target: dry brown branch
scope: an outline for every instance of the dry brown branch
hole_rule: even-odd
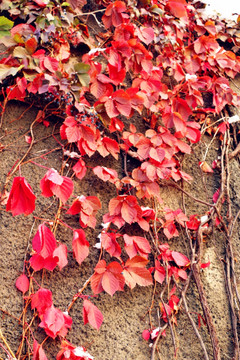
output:
[[[175,337],[172,324],[167,311],[166,306],[163,299],[162,294],[161,292],[160,298],[165,311],[170,329],[172,340],[173,345],[174,349],[174,357],[176,357],[177,350]]]
[[[162,327],[161,328],[156,339],[155,340],[153,345],[152,350],[151,360],[155,360],[155,356],[157,348],[158,343],[162,334],[166,329],[168,325],[169,324],[166,324]]]
[[[0,330],[0,337],[6,347],[8,351],[12,357],[14,359],[15,359],[15,355],[11,349],[6,339],[3,334],[1,328]]]
[[[201,280],[200,273],[200,267],[198,263],[193,263],[192,268],[193,274],[198,291],[200,299],[201,304],[205,318],[208,330],[210,335],[213,351],[213,356],[214,360],[219,360],[221,359],[219,342],[217,334],[212,318],[211,311],[209,307],[205,291]]]
[[[189,311],[186,298],[186,292],[187,288],[186,287],[182,290],[181,291],[181,296],[184,307],[187,315],[195,333],[203,350],[205,360],[209,360],[209,358],[206,347],[201,336],[195,323]],[[192,275],[192,271],[189,275],[189,279],[191,279]],[[178,285],[175,281],[175,283],[178,288]]]
[[[227,219],[226,240],[226,255],[225,262],[226,260],[225,273],[225,280],[227,293],[229,301],[230,311],[231,315],[232,327],[234,339],[234,359],[239,360],[240,353],[237,324],[237,318],[234,301],[234,292],[237,291],[234,264],[234,258],[232,245],[233,223],[235,224],[236,218],[233,220],[232,215],[232,206],[230,196],[230,181],[229,158],[230,134],[229,129],[225,134],[224,139],[222,155],[222,167],[223,165],[222,175],[224,172],[225,177],[222,177],[222,185],[224,188],[226,195],[227,205],[228,209],[227,214]],[[235,286],[231,285],[234,284]]]
[[[204,228],[201,224],[196,235],[196,241],[193,246],[192,238],[189,235],[187,227],[186,228],[186,233],[188,237],[191,250],[192,250],[191,259],[191,269],[197,288],[201,304],[210,336],[212,345],[214,360],[220,360],[220,349],[219,342],[217,334],[215,327],[213,323],[211,312],[208,304],[207,299],[203,285],[201,280],[200,271],[200,263],[201,265],[203,239],[202,238],[204,233],[210,233],[212,230],[212,228]],[[195,332],[195,333],[199,340],[204,353],[204,356],[206,360],[208,359],[207,351],[204,343],[194,323],[188,310],[188,308],[185,295],[187,290],[183,289],[181,293],[182,294],[182,298],[187,314]],[[183,196],[183,206],[185,209],[185,202]],[[183,188],[183,194],[187,195]],[[214,207],[210,206],[210,210]],[[214,206],[215,211],[216,210]]]
[[[230,153],[229,154],[229,160],[230,160],[237,156],[240,152],[240,142],[235,149]]]

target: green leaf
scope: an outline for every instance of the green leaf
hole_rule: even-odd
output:
[[[13,26],[14,22],[3,16],[0,16],[0,30],[3,31],[10,30]]]
[[[74,65],[74,69],[78,76],[79,81],[82,86],[88,86],[90,81],[90,77],[88,73],[89,69],[90,69],[90,65],[83,63],[77,63]]]
[[[69,7],[71,5],[67,2],[63,2],[61,5],[62,7],[65,6]]]
[[[90,81],[90,77],[89,75],[85,73],[86,74],[78,74],[78,78],[80,83],[81,83],[82,86],[88,86]]]
[[[56,71],[55,73],[58,78],[61,79],[63,78],[63,76],[61,72],[62,71]]]
[[[13,26],[13,21],[12,21],[7,18],[3,16],[0,16],[0,37],[6,36],[10,35],[9,29],[10,30]]]
[[[46,27],[46,19],[42,16],[38,16],[36,19],[36,22],[42,30],[43,29]]]
[[[88,64],[82,63],[78,63],[74,65],[74,69],[76,73],[77,72],[79,74],[84,74],[88,73],[89,69],[90,69],[90,65]]]

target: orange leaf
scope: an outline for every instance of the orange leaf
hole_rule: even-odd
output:
[[[32,54],[36,51],[38,43],[37,42],[35,38],[33,37],[29,39],[25,42],[25,47],[27,51],[31,54]]]

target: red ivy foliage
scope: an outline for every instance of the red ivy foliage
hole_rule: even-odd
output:
[[[112,296],[117,291],[124,291],[125,284],[132,289],[137,285],[146,286],[153,284],[153,279],[162,285],[165,281],[172,286],[166,303],[161,303],[160,308],[163,320],[167,322],[169,315],[176,322],[174,315],[178,310],[179,302],[173,282],[187,279],[190,260],[178,251],[171,250],[166,240],[179,235],[178,228],[187,226],[190,231],[197,231],[201,223],[195,214],[189,218],[179,209],[173,210],[163,206],[160,210],[141,206],[145,201],[163,203],[160,190],[162,181],[191,181],[191,177],[181,169],[181,154],[190,154],[194,144],[199,142],[201,135],[199,120],[204,121],[210,115],[219,114],[226,105],[240,105],[240,98],[230,87],[228,78],[234,78],[240,71],[240,58],[235,52],[240,47],[237,25],[229,28],[226,22],[219,19],[207,20],[193,2],[183,0],[139,1],[136,9],[134,2],[118,1],[97,1],[97,7],[103,14],[101,20],[105,30],[94,37],[89,34],[84,15],[85,0],[72,0],[65,2],[42,0],[1,2],[0,9],[6,16],[0,16],[0,42],[6,46],[6,56],[0,60],[0,82],[5,100],[32,101],[36,106],[43,105],[35,121],[49,127],[48,116],[53,115],[63,119],[60,130],[61,144],[70,173],[49,169],[40,182],[41,195],[48,198],[54,196],[60,200],[61,211],[69,216],[78,214],[80,227],[95,229],[98,221],[97,216],[103,216],[103,229],[99,235],[100,242],[94,246],[102,251],[89,281],[94,296],[104,291]],[[16,280],[16,287],[23,293],[31,292],[24,300],[31,300],[31,308],[35,310],[41,321],[39,326],[52,338],[60,337],[62,341],[57,360],[86,360],[94,358],[82,347],[76,347],[65,339],[73,321],[69,315],[54,307],[50,290],[41,287],[35,292],[29,285],[28,275],[24,273]],[[55,226],[61,220],[56,217],[54,227],[41,223],[32,241],[33,250],[30,257],[28,271],[53,270],[58,266],[60,270],[68,264],[68,245],[59,243],[55,237]],[[73,179],[80,181],[87,175],[89,159],[112,157],[118,162],[120,153],[124,160],[124,176],[118,171],[98,164],[92,168],[95,180],[99,179],[116,191],[116,196],[110,199],[107,214],[100,213],[101,203],[94,191],[94,186],[88,191],[94,195],[76,195],[70,207],[67,203],[74,192]],[[6,203],[6,211],[11,211],[12,215],[30,215],[35,209],[35,196],[25,177],[19,176],[14,178]],[[72,248],[73,255],[79,265],[87,258],[92,248],[83,229],[71,229],[73,233]],[[98,330],[104,320],[100,310],[83,293],[78,293],[74,299],[83,298],[83,321]],[[81,62],[70,62],[71,50],[83,43],[90,50],[82,56]],[[46,360],[43,347],[33,340],[33,359]],[[159,329],[145,330],[144,338],[156,338]],[[144,126],[138,122],[138,130],[132,123],[133,115],[144,120]],[[213,169],[205,161],[201,166],[202,171],[212,173]],[[102,258],[106,252],[117,259],[108,263]],[[220,42],[228,42],[230,49],[224,50]],[[206,105],[203,94],[207,95],[213,101]],[[224,133],[228,124],[220,124],[220,132]],[[128,229],[132,225],[135,231],[129,235]],[[127,164],[133,158],[130,171]],[[213,199],[217,201],[218,195],[214,194]],[[33,146],[31,137],[27,142]],[[104,44],[104,48],[99,48],[99,43]],[[209,263],[200,265],[203,269]],[[149,259],[152,267],[148,268]]]
[[[29,185],[24,177],[15,177],[13,181],[12,187],[10,192],[6,206],[6,211],[11,211],[13,216],[19,215],[22,214],[28,215],[32,213],[34,211],[35,207],[35,201],[36,197],[33,192],[31,186]]]

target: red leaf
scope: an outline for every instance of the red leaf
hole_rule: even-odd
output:
[[[92,277],[91,280],[91,286],[94,293],[95,294],[97,294],[104,290],[109,294],[112,296],[117,290],[122,291],[124,287],[125,282],[122,274],[122,267],[119,263],[115,261],[111,263],[107,266],[105,260],[101,260],[96,266],[95,268],[95,272]]]
[[[83,315],[84,325],[86,325],[88,323],[94,328],[98,330],[99,330],[103,320],[103,316],[100,310],[93,304],[88,300],[84,300],[83,305]]]
[[[160,148],[156,148],[156,149],[152,147],[151,148],[149,153],[149,157],[159,163],[160,163],[164,160],[165,156],[165,152],[164,150]]]
[[[13,27],[10,32],[11,32],[11,36],[13,37],[18,34],[22,36],[23,35],[27,37],[30,36],[32,36],[35,31],[35,28],[31,25],[22,23]]]
[[[137,32],[138,38],[147,45],[149,45],[154,39],[154,32],[153,28],[149,27],[140,27],[138,31]]]
[[[186,271],[182,269],[178,269],[178,275],[181,279],[186,280],[187,280],[187,275]]]
[[[204,269],[205,268],[209,267],[211,263],[210,262],[209,260],[207,263],[202,263],[200,264],[200,268]]]
[[[121,89],[116,91],[115,91],[112,97],[113,98],[115,102],[115,106],[116,106],[120,114],[125,115],[123,116],[129,117],[129,116],[131,112],[130,95],[129,97],[128,93]]]
[[[13,216],[23,214],[27,215],[32,213],[34,211],[35,207],[35,201],[36,197],[33,193],[31,186],[29,185],[24,177],[15,177],[13,181],[12,188],[11,188],[6,207],[6,211],[11,211]]]
[[[81,346],[75,347],[77,346],[72,345],[70,342],[65,339],[64,338],[61,342],[61,348],[56,357],[56,360],[92,360],[93,358],[87,351],[86,349]]]
[[[67,256],[67,246],[65,244],[61,244],[54,250],[53,255],[53,257],[58,257],[58,260],[57,265],[59,266],[60,272],[64,266],[65,267],[68,263]]]
[[[66,360],[66,354],[70,359],[71,357],[75,358],[74,350],[77,348],[67,340],[66,339],[62,339],[61,343],[61,347],[59,352],[58,353],[56,357],[56,360]]]
[[[218,128],[221,133],[224,134],[229,126],[229,124],[225,122],[222,122],[222,123],[218,125]]]
[[[137,255],[138,252],[142,257],[143,257],[147,258],[149,253],[151,252],[151,248],[147,239],[143,237],[137,236],[130,236],[126,234],[123,235],[123,236],[125,243],[125,249],[130,259]]]
[[[187,124],[187,130],[186,137],[193,143],[198,143],[201,137],[201,133],[199,129],[199,124],[195,122],[188,121]]]
[[[102,292],[103,290],[102,283],[101,285],[102,275],[97,273],[96,273],[95,272],[91,278],[91,287],[94,294],[98,294]]]
[[[72,244],[73,252],[74,256],[79,264],[80,266],[87,256],[88,256],[89,252],[89,243],[86,239],[84,231],[81,229],[77,230],[74,230],[73,235],[73,239]]]
[[[222,189],[218,188],[216,192],[214,193],[212,198],[214,203],[216,203],[218,199],[220,194],[220,190]]]
[[[177,139],[176,144],[179,150],[180,151],[184,153],[190,154],[191,152],[191,147],[186,143],[180,140],[178,140]]]
[[[156,260],[155,263],[155,269],[154,276],[155,280],[159,282],[161,284],[162,284],[165,278],[166,274],[165,268],[164,267],[160,265],[159,261]]]
[[[101,233],[101,244],[104,249],[113,257],[119,257],[121,254],[121,248],[117,241],[116,242],[116,238],[120,236],[120,235],[113,233],[103,233],[105,232]]]
[[[64,43],[62,43],[58,50],[58,53],[56,57],[57,60],[62,62],[63,63],[67,62],[70,57],[71,53],[70,52],[70,46],[68,42],[67,41]]]
[[[148,231],[149,225],[142,217],[142,212],[141,208],[138,204],[136,197],[131,195],[127,196],[128,195],[120,195],[115,198],[111,199],[109,203],[109,214],[105,214],[103,218],[104,222],[111,222],[115,224],[119,228],[124,225],[125,222],[131,224],[136,221],[145,231]]]
[[[23,101],[26,96],[27,81],[26,78],[17,78],[16,80],[16,84],[13,88],[11,87],[7,87],[6,92],[7,90],[7,96],[9,100],[13,99],[17,99],[18,100]]]
[[[117,278],[110,272],[105,272],[102,277],[102,286],[105,291],[112,296],[118,289],[119,291],[119,283]]]
[[[42,89],[44,78],[45,80],[45,77],[43,73],[36,75],[36,77],[29,83],[27,88],[28,92],[35,94],[38,92],[40,94],[42,93],[41,89]],[[47,85],[45,92],[46,90],[47,92],[48,87]]]
[[[192,111],[188,104],[186,100],[179,98],[175,98],[173,101],[173,107],[175,112],[179,113],[184,121],[188,121],[189,116],[192,114]]]
[[[40,288],[31,298],[31,309],[37,309],[39,316],[40,316],[45,313],[46,309],[52,306],[53,302],[52,301],[52,292],[49,290],[44,288]]]
[[[99,99],[100,98],[103,96],[104,96],[109,93],[110,95],[113,91],[113,88],[111,84],[109,83],[104,83],[100,81],[98,75],[93,81],[90,87],[90,90],[93,95],[97,98]],[[112,81],[110,78],[109,80],[112,82]],[[101,77],[100,78],[101,80]]]
[[[190,260],[184,255],[178,252],[174,251],[172,251],[172,257],[177,265],[181,267],[184,267],[189,265],[190,264]]]
[[[37,5],[38,3],[38,6],[42,7],[46,7],[47,3],[48,5],[49,0],[33,0]]]
[[[23,292],[24,294],[27,290],[28,292],[29,286],[29,281],[28,277],[24,274],[23,274],[19,276],[16,281],[15,285],[19,291]]]
[[[129,195],[124,200],[122,204],[121,213],[122,217],[127,223],[131,224],[138,221],[138,215],[142,214],[142,211],[137,202],[136,198],[133,196]]]
[[[33,350],[33,360],[48,360],[44,351],[42,347],[42,345],[38,344],[39,343],[35,340],[34,339]]]
[[[124,129],[124,125],[122,121],[120,119],[116,118],[112,118],[111,121],[110,126],[109,124],[109,129],[111,133],[117,131],[122,131]]]
[[[142,332],[142,336],[144,340],[148,341],[150,338],[150,331],[149,330],[145,330]]]
[[[130,17],[126,14],[122,14],[125,10],[126,12],[126,6],[124,2],[120,1],[116,1],[112,3],[110,3],[106,9],[105,13],[102,18],[103,23],[106,29],[107,29],[112,26],[112,25],[116,27],[122,24],[126,18]]]
[[[56,248],[56,240],[53,234],[49,228],[43,224],[39,224],[38,230],[32,241],[32,245],[34,250],[40,255],[44,258],[48,258],[48,257],[53,255],[53,253]]]
[[[175,237],[179,235],[179,234],[173,221],[167,221],[164,225],[164,229],[163,231],[167,238],[170,239],[175,236]]]
[[[38,271],[44,268],[50,271],[53,271],[55,267],[56,267],[58,262],[58,258],[57,256],[53,257],[54,256],[49,256],[48,258],[44,258],[40,255],[39,254],[35,254],[30,258],[30,262],[31,266],[34,270],[34,271]]]
[[[112,66],[109,62],[107,66],[108,66],[109,76],[112,81],[116,86],[122,83],[125,78],[126,74],[126,70],[123,68],[119,71],[117,67],[116,66]]]
[[[81,127],[80,129],[79,124],[72,116],[68,116],[65,120],[63,124],[60,129],[61,138],[63,139],[67,139],[69,143],[76,142],[81,139]]]
[[[43,64],[44,71],[45,70],[47,70],[51,72],[51,73],[55,73],[59,68],[59,61],[55,59],[48,56],[46,57],[44,57]]]
[[[177,132],[181,133],[181,135],[185,133],[186,128],[186,124],[182,117],[180,113],[176,112],[174,112],[173,115],[173,122],[176,129],[176,133]]]
[[[171,315],[173,310],[172,309],[168,304],[164,303],[164,306],[163,303],[160,303],[160,307],[162,315],[163,320],[166,322],[168,322],[169,315],[170,317]],[[167,314],[166,313],[167,310]],[[168,314],[168,316],[166,315]]]
[[[82,159],[78,159],[80,160],[72,167],[74,168],[72,168],[77,178],[81,180],[86,174],[87,170],[86,165],[85,167],[85,163]]]
[[[176,17],[180,18],[187,17],[187,13],[185,3],[186,5],[185,1],[179,0],[172,0],[167,2],[166,6],[172,14]]]
[[[106,112],[109,117],[109,118],[113,118],[119,115],[119,112],[115,104],[112,100],[113,99],[107,99],[107,100],[104,105],[105,105]]]
[[[37,253],[30,258],[30,263],[33,269],[36,271],[40,270],[44,268],[51,271],[57,266],[59,259],[58,257],[54,255],[54,251],[56,248],[56,240],[53,234],[49,228],[43,224],[38,226],[38,230],[32,241],[33,250]]]
[[[116,141],[107,137],[105,137],[101,140],[101,144],[98,147],[98,152],[104,157],[108,155],[110,153],[117,161],[118,159],[118,153],[120,152],[119,145]]]
[[[178,112],[175,111],[175,113],[170,107],[166,107],[162,119],[164,124],[167,128],[171,128],[174,126],[175,126],[177,133],[178,131],[181,135],[182,138],[184,133],[185,136],[186,126],[186,121],[184,121],[182,115]]]
[[[150,271],[145,267],[148,262],[148,260],[147,259],[140,256],[135,256],[134,258],[127,260],[127,261],[124,267],[123,273],[126,283],[131,289],[135,287],[136,285],[137,284],[141,286],[147,286],[152,284],[152,277]]]
[[[69,178],[65,176],[61,176],[55,169],[49,169],[42,180],[40,182],[40,186],[42,191],[42,195],[46,197],[50,197],[54,195],[56,196],[65,204],[71,195],[73,191],[74,186],[72,180]]]
[[[118,179],[118,175],[116,171],[115,170],[100,166],[96,166],[93,170],[94,174],[98,176],[101,180],[106,181],[104,182],[108,181],[114,184]]]
[[[196,215],[190,215],[190,220],[186,222],[187,228],[191,230],[198,230],[199,226],[201,222],[198,220]]]
[[[25,135],[25,141],[29,144],[31,144],[32,140],[32,137],[30,136]]]
[[[70,214],[74,215],[80,213],[80,216],[79,221],[82,227],[84,227],[84,228],[88,226],[94,228],[95,228],[96,224],[96,220],[95,216],[97,212],[101,207],[101,205],[100,201],[97,197],[93,196],[86,197],[82,195],[76,198],[72,205],[69,209],[67,213]]]
[[[47,308],[44,314],[43,313],[42,321],[39,326],[43,328],[44,328],[45,331],[47,335],[54,339],[58,336],[64,337],[67,335],[68,329],[70,329],[72,324],[72,320],[70,316],[65,314],[59,309],[56,308],[52,305],[51,307]]]

